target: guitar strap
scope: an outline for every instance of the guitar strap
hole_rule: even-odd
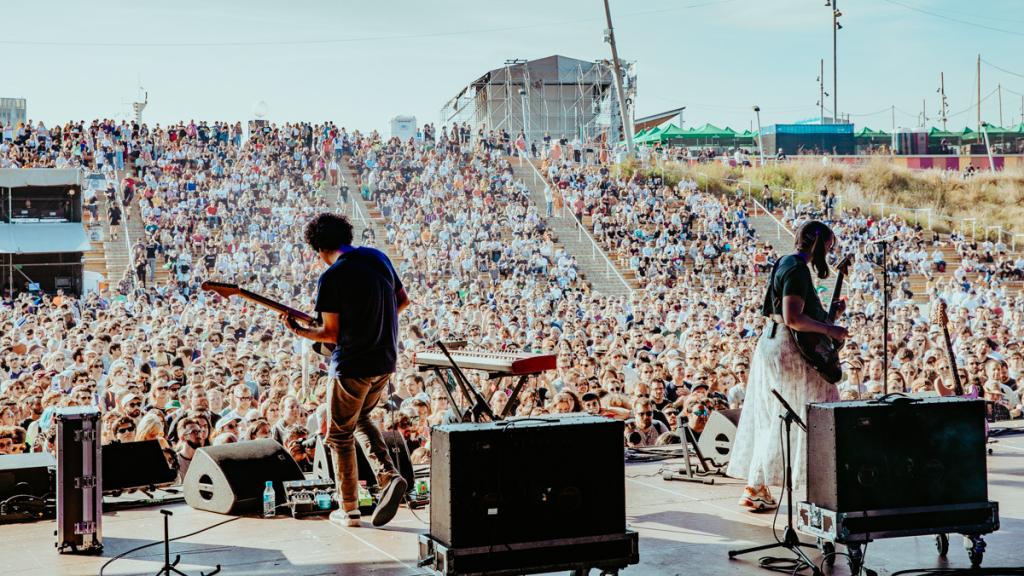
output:
[[[775,287],[775,278],[777,270],[782,258],[778,258],[773,266],[769,280],[762,308],[762,314],[769,317],[772,321],[770,338],[774,339],[779,325],[774,319],[774,315],[781,312],[781,301],[776,300]]]

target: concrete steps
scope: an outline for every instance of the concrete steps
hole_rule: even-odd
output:
[[[340,181],[349,187],[350,214],[354,230],[354,243],[363,244],[362,237],[363,232],[367,227],[373,231],[374,241],[366,244],[385,252],[396,268],[403,260],[397,257],[395,247],[387,244],[386,221],[382,213],[374,202],[367,201],[362,198],[355,171],[349,163],[350,158],[345,157],[340,164]],[[368,221],[364,222],[357,214],[356,205],[361,209],[361,213],[368,216]],[[334,197],[337,199],[337,192]]]
[[[632,271],[613,262],[618,275],[609,268],[603,251],[595,249],[592,243],[578,228],[574,217],[548,216],[544,194],[544,182],[530,166],[525,164],[531,160],[515,159],[512,163],[514,177],[525,184],[530,192],[530,198],[537,211],[545,221],[557,244],[564,248],[567,253],[575,257],[580,277],[590,284],[592,290],[606,296],[629,296],[632,291],[640,289],[640,285]],[[626,281],[620,280],[619,275]]]

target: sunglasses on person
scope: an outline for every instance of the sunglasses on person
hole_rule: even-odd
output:
[[[124,428],[119,428],[116,433],[119,435],[131,433],[135,431],[135,427],[126,427]]]

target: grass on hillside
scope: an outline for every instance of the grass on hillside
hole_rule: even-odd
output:
[[[824,165],[817,162],[794,162],[757,168],[735,168],[716,163],[693,166],[670,162],[653,166],[641,166],[637,161],[629,161],[616,168],[620,174],[630,175],[640,170],[644,173],[658,172],[672,185],[685,178],[695,180],[703,188],[706,182],[711,190],[734,191],[738,185],[750,186],[755,196],[759,197],[764,184],[769,184],[779,200],[783,195],[782,188],[792,188],[798,201],[817,201],[817,193],[823,185],[840,196],[842,207],[858,207],[876,215],[884,202],[886,214],[895,213],[912,221],[919,219],[926,225],[927,215],[914,209],[931,208],[933,229],[943,232],[962,227],[964,218],[977,218],[978,236],[983,235],[986,227],[1000,226],[1006,231],[1003,239],[1009,242],[1011,233],[1024,233],[1024,170],[1012,169],[996,173],[979,173],[965,181],[958,173],[947,173],[940,170],[913,171],[880,159],[859,167],[836,164]],[[965,229],[970,230],[972,226],[968,221]]]

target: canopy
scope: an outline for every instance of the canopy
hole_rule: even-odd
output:
[[[927,136],[931,139],[940,138],[956,138],[961,137],[959,133],[942,130],[936,127],[932,127]]]
[[[91,245],[87,237],[84,227],[81,223],[28,223],[8,224],[0,223],[0,254],[30,254],[76,252],[85,252],[91,250]]]
[[[5,168],[0,170],[0,188],[43,187],[75,186],[79,185],[79,169],[24,168]]]
[[[859,132],[855,133],[855,138],[886,138],[890,137],[890,134],[880,130],[876,131],[869,128],[870,127],[865,127]]]
[[[736,133],[732,130],[728,128],[724,129],[720,128],[708,123],[701,127],[690,131],[687,133],[687,137],[694,138],[728,138],[735,137]]]
[[[661,131],[660,136],[662,140],[666,140],[676,138],[683,138],[688,132],[680,128],[674,124],[670,124]]]

